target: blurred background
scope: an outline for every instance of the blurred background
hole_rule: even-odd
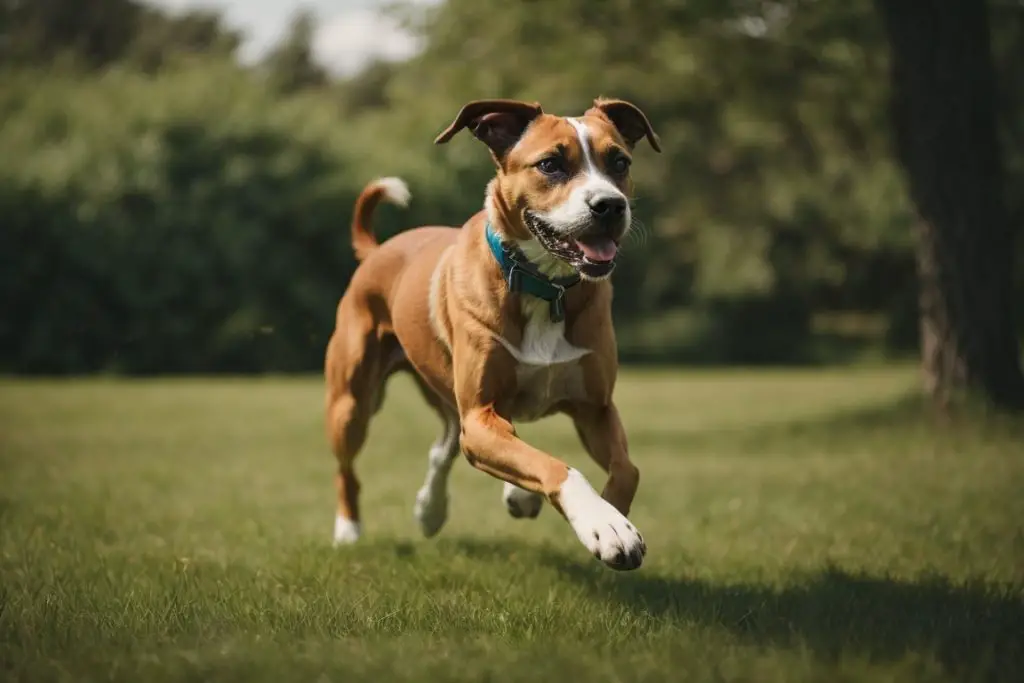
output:
[[[616,277],[615,315],[624,363],[831,364],[916,356],[920,342],[913,211],[901,166],[894,159],[889,112],[889,46],[877,9],[870,0],[823,1],[431,0],[412,2],[250,0],[4,0],[0,5],[0,333],[0,371],[8,373],[231,373],[319,371],[338,300],[355,266],[348,238],[353,201],[365,183],[381,174],[403,176],[414,194],[409,210],[381,209],[377,225],[382,237],[420,223],[460,224],[481,206],[485,183],[493,173],[487,151],[467,134],[440,148],[431,142],[470,98],[505,97],[538,100],[550,113],[580,114],[598,94],[628,99],[643,107],[662,138],[664,154],[638,147],[636,213],[645,228],[625,249]],[[1007,209],[1015,230],[1024,216],[1024,14],[1020,1],[991,4],[991,48],[996,80],[997,133],[1005,164]],[[1018,239],[1013,304],[1024,321],[1023,254]]]

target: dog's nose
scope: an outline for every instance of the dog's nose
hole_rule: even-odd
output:
[[[614,218],[620,218],[624,215],[627,203],[624,197],[612,195],[602,195],[591,198],[588,203],[591,212],[595,218],[606,220]]]

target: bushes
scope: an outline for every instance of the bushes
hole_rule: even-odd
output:
[[[376,228],[382,238],[417,223],[459,224],[482,206],[483,190],[493,171],[485,150],[467,134],[440,148],[430,143],[469,98],[502,96],[541,100],[548,112],[579,113],[599,94],[635,99],[647,111],[661,136],[664,155],[637,148],[635,215],[645,227],[623,250],[614,303],[624,361],[791,362],[817,359],[821,313],[848,312],[885,317],[876,341],[900,352],[917,344],[911,206],[889,151],[884,43],[868,0],[838,5],[807,3],[760,38],[737,30],[732,14],[750,9],[730,3],[698,8],[673,2],[639,14],[629,3],[609,3],[600,22],[581,22],[581,0],[551,0],[543,15],[515,3],[448,0],[421,11],[425,52],[403,64],[379,65],[342,84],[305,79],[308,53],[297,30],[290,59],[247,70],[231,62],[234,43],[214,15],[167,21],[73,77],[54,70],[0,72],[0,294],[8,314],[0,323],[0,372],[318,370],[337,301],[354,267],[347,234],[352,202],[368,179],[400,174],[413,190],[409,213],[383,207]],[[1008,100],[1006,123],[1010,187],[1021,174],[1019,109]],[[1017,83],[1019,34],[1000,29],[1004,90]],[[275,88],[288,73],[302,88]],[[1019,225],[1021,202],[1008,197]],[[617,25],[616,40],[607,40],[607,25]]]
[[[25,72],[4,75],[0,94],[6,124],[0,132],[0,293],[10,314],[0,324],[0,371],[46,373],[117,371],[129,373],[318,370],[338,299],[355,267],[347,229],[355,195],[371,177],[400,174],[411,184],[415,201],[408,214],[382,208],[377,230],[383,238],[414,223],[458,224],[481,207],[484,187],[492,172],[485,153],[469,138],[439,149],[429,141],[458,107],[433,101],[431,117],[397,106],[361,117],[343,113],[330,89],[283,98],[254,74],[229,63],[209,60],[149,77],[122,68],[75,78]],[[631,244],[616,282],[616,318],[623,323],[651,319],[671,308],[690,305],[699,323],[685,348],[660,332],[660,348],[624,347],[624,357],[725,362],[796,362],[807,348],[810,315],[845,238],[835,233],[843,218],[786,209],[771,230],[739,227],[758,214],[732,209],[713,221],[716,194],[658,197],[658,184],[640,175],[638,217],[649,225],[647,240]],[[672,123],[668,123],[664,143],[673,145]]]
[[[259,83],[232,67],[205,67],[149,79],[125,73],[110,73],[95,82],[47,81],[41,89],[20,88],[18,105],[0,136],[0,208],[2,212],[0,293],[10,313],[0,328],[3,370],[57,373],[109,370],[132,372],[285,370],[316,367],[333,320],[333,308],[354,265],[348,243],[348,217],[358,186],[345,180],[346,163],[331,127],[315,125],[316,114],[329,119],[329,112],[310,111],[314,124],[299,131],[289,102],[274,102]]]

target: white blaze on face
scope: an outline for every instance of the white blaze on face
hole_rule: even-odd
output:
[[[572,233],[586,227],[591,222],[591,204],[603,198],[614,198],[626,201],[625,196],[594,162],[590,132],[585,122],[575,118],[568,118],[567,120],[574,128],[579,140],[584,160],[583,169],[579,172],[583,177],[576,181],[576,185],[565,202],[551,211],[537,213],[540,218],[560,232]],[[630,210],[627,204],[623,219],[626,226],[630,224]]]

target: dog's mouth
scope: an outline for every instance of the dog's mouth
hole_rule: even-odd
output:
[[[610,275],[615,266],[615,259],[618,253],[619,243],[617,239],[605,233],[586,229],[573,235],[566,235],[557,231],[549,224],[530,211],[524,211],[525,225],[542,246],[552,255],[568,264],[584,276],[591,279],[601,279]]]

